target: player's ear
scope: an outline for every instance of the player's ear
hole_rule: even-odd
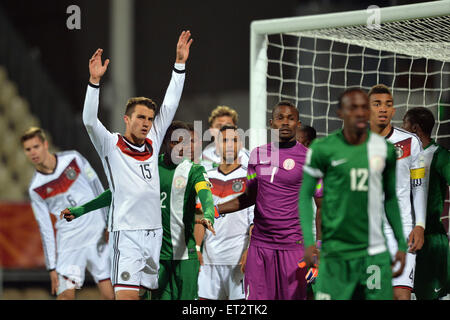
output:
[[[124,117],[123,118],[126,125],[129,125],[130,119],[128,116],[129,115],[124,115]]]
[[[413,133],[418,134],[420,133],[418,132],[422,130],[421,129],[419,125],[417,124],[413,124],[411,127]]]

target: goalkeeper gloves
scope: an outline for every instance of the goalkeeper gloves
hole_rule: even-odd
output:
[[[313,267],[309,268],[306,274],[305,278],[308,284],[313,284],[315,281],[318,275],[317,254],[313,256],[315,262],[314,263]],[[306,263],[303,257],[298,263],[298,267],[302,269],[306,267]],[[317,240],[316,245],[317,249],[320,250],[321,246],[321,240]]]

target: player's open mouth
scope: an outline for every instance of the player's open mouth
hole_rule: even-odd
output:
[[[367,127],[367,122],[365,121],[358,121],[356,124],[357,127],[359,128],[363,128]]]

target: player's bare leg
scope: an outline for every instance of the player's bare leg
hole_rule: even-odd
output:
[[[67,289],[57,296],[57,300],[75,300],[75,289]]]
[[[409,289],[401,288],[394,288],[394,300],[411,300],[411,292]]]
[[[100,281],[97,285],[100,291],[101,299],[104,300],[114,300],[115,298],[114,291],[110,280],[108,279],[106,280]]]
[[[139,291],[135,290],[120,290],[115,293],[115,299],[118,300],[139,300]]]

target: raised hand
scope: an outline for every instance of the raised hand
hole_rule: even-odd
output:
[[[98,84],[99,83],[102,76],[103,76],[107,69],[110,60],[108,59],[105,60],[104,65],[102,62],[102,57],[103,49],[97,49],[96,51],[89,61],[90,82],[94,84]]]
[[[191,34],[189,30],[187,31],[183,31],[180,36],[177,44],[176,57],[176,63],[185,63],[187,60],[189,56],[190,47],[194,39],[190,39]]]

